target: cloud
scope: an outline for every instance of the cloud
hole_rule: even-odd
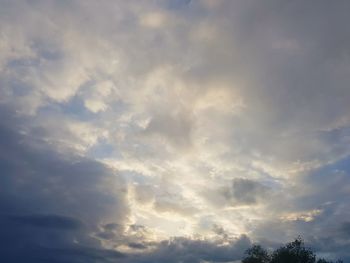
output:
[[[27,215],[25,216],[8,216],[6,219],[13,222],[14,224],[25,225],[33,227],[46,228],[53,228],[67,230],[72,230],[80,228],[82,225],[82,223],[76,219],[63,216],[55,215]]]
[[[213,242],[205,240],[192,240],[184,238],[177,238],[167,241],[160,242],[152,253],[146,253],[135,259],[135,262],[174,262],[193,262],[197,263],[205,261],[214,262],[231,262],[240,259],[245,249],[251,245],[249,238],[242,236],[234,240],[232,240],[227,244],[220,244],[220,242]]]
[[[25,260],[37,260],[57,262],[81,262],[83,257],[90,261],[99,258],[105,262],[112,258],[119,258],[122,254],[116,251],[105,250],[101,245],[98,239],[93,238],[93,233],[98,229],[99,225],[107,221],[112,222],[125,223],[128,212],[125,196],[125,187],[122,179],[116,174],[100,163],[69,153],[62,154],[57,152],[51,147],[41,140],[35,140],[28,135],[18,133],[22,123],[20,119],[9,110],[3,107],[1,115],[2,121],[0,128],[1,140],[0,164],[2,177],[2,190],[0,194],[1,254],[2,259],[11,262],[19,262]]]
[[[195,208],[190,206],[178,204],[181,202],[175,201],[157,200],[154,204],[154,206],[155,210],[162,213],[163,212],[167,212],[173,214],[171,213],[179,214],[183,216],[187,216],[195,214],[198,210]]]
[[[231,182],[231,186],[221,186],[217,188],[203,191],[203,196],[211,202],[215,206],[219,205],[224,207],[229,206],[253,206],[261,203],[268,200],[268,198],[273,196],[274,192],[271,188],[257,181],[252,180],[243,178],[236,178]]]
[[[252,204],[256,203],[258,198],[264,198],[268,194],[269,188],[257,182],[252,181],[247,179],[235,179],[233,183],[232,191],[232,195],[234,199],[238,202],[242,204]]]
[[[145,129],[144,133],[151,135],[158,135],[168,140],[175,146],[186,146],[188,147],[191,142],[191,122],[190,117],[180,113],[175,113],[170,115],[157,115],[152,118]]]
[[[3,189],[0,193],[2,243],[11,253],[24,246],[26,251],[20,257],[43,255],[43,260],[54,262],[142,261],[165,262],[173,255],[175,261],[221,261],[240,258],[235,243],[227,245],[214,241],[220,236],[226,241],[247,233],[250,239],[276,245],[301,234],[322,253],[332,256],[337,254],[349,259],[347,229],[349,205],[348,186],[350,144],[349,85],[349,4],[346,0],[330,5],[325,1],[312,2],[249,1],[129,1],[12,1],[0,0],[0,102],[1,106],[0,147],[0,165]],[[225,255],[220,259],[215,258],[211,253]],[[171,248],[179,253],[172,255]]]

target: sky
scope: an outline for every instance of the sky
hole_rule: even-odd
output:
[[[320,256],[330,259],[339,258],[350,263],[350,1],[218,0],[115,0],[0,0],[0,262],[101,263],[178,263],[239,262],[245,250],[255,242],[272,249],[299,236]]]

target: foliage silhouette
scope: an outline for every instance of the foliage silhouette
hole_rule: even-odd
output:
[[[259,245],[254,245],[245,252],[248,256],[242,260],[242,263],[269,263],[270,261],[270,256],[266,250],[264,249]]]
[[[335,262],[326,260],[322,258],[317,260],[316,261],[316,256],[313,251],[306,247],[303,240],[299,237],[293,241],[275,250],[270,253],[259,245],[254,245],[250,248],[245,251],[245,256],[242,261],[242,263],[344,263],[340,260]]]

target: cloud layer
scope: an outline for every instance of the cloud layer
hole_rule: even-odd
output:
[[[244,250],[253,242],[261,242],[270,248],[301,235],[322,257],[350,259],[349,219],[350,97],[350,62],[349,2],[341,0],[331,4],[327,1],[310,2],[185,0],[167,1],[22,1],[0,0],[0,170],[2,181],[0,189],[0,255],[8,262],[177,262],[232,262],[240,259]]]

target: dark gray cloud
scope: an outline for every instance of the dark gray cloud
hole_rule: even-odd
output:
[[[9,221],[14,224],[20,226],[24,226],[44,228],[51,228],[63,230],[75,230],[83,226],[83,225],[79,220],[65,216],[55,215],[27,215],[23,216],[15,215],[13,216],[8,216],[4,218],[4,219]]]
[[[127,244],[130,248],[139,249],[145,249],[148,247],[144,245],[145,244],[132,242]]]
[[[254,204],[258,202],[258,200],[267,197],[268,194],[270,189],[266,186],[258,182],[246,179],[240,178],[236,178],[238,179],[234,179],[232,187],[231,194],[228,196],[233,198],[240,204]]]
[[[143,263],[159,263],[163,262],[176,263],[180,262],[187,263],[197,263],[205,261],[212,262],[232,262],[241,258],[244,252],[251,244],[251,243],[248,237],[244,235],[225,244],[219,242],[203,240],[193,240],[185,238],[176,238],[160,242],[156,246],[155,250],[150,253],[145,253],[133,259],[134,262]]]
[[[265,201],[274,194],[272,188],[266,185],[254,180],[243,178],[236,178],[227,186],[222,186],[215,189],[208,189],[202,192],[203,196],[216,206],[230,206],[251,205],[255,205]]]
[[[116,251],[105,250],[98,239],[93,238],[93,234],[103,222],[109,221],[123,223],[128,213],[125,197],[125,187],[122,180],[113,172],[100,163],[77,156],[72,153],[59,153],[42,141],[35,139],[27,134],[20,134],[21,126],[25,121],[18,117],[7,108],[1,107],[0,138],[0,165],[1,179],[0,204],[0,256],[2,261],[9,262],[105,262],[114,261],[124,255]]]

